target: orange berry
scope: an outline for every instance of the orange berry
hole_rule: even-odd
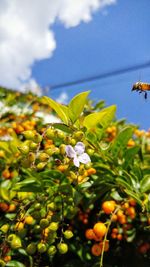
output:
[[[29,215],[30,216],[25,217],[25,218],[24,222],[29,225],[32,225],[34,220],[34,218],[33,217]]]
[[[126,222],[126,217],[123,213],[122,217],[121,217],[118,219],[120,223],[121,224],[125,224]]]
[[[96,173],[96,169],[94,168],[89,168],[87,171],[87,172],[89,176]]]
[[[94,244],[91,249],[91,253],[95,256],[100,256],[102,251],[102,250],[99,244]]]
[[[123,209],[127,209],[129,207],[129,203],[127,202],[125,202],[122,206]]]
[[[118,220],[122,218],[124,215],[122,210],[118,210],[117,214],[117,218]]]
[[[127,144],[128,147],[132,147],[135,146],[135,141],[132,139],[130,139]]]
[[[115,209],[115,202],[113,201],[107,201],[103,202],[102,206],[102,210],[107,214],[108,214],[112,213]]]
[[[149,251],[149,246],[147,246],[147,243],[145,243],[141,245],[140,246],[138,249],[139,253],[144,254],[148,253],[147,252],[148,249]]]
[[[2,173],[2,175],[5,179],[9,179],[10,177],[10,171],[7,169],[5,169]]]
[[[129,207],[127,210],[127,214],[133,219],[134,219],[136,215],[135,208],[133,207]]]
[[[130,200],[129,198],[129,204],[132,206],[136,206],[136,202],[135,199],[131,198]]]
[[[12,204],[9,205],[9,207],[8,212],[12,212],[16,210],[16,205],[12,203]]]
[[[94,225],[93,230],[97,237],[101,238],[102,237],[106,234],[107,230],[107,229],[104,223],[100,222],[98,222]]]
[[[83,222],[82,220],[83,224],[88,224],[88,219],[84,217]]]
[[[10,255],[6,255],[4,258],[5,263],[6,262],[9,262],[11,260],[11,256]]]
[[[4,202],[0,203],[0,209],[1,211],[6,212],[8,210],[9,206],[7,203],[2,203]]]
[[[112,233],[118,234],[118,229],[117,228],[113,228],[112,231]]]
[[[94,229],[87,229],[85,233],[85,237],[90,240],[94,239],[95,238],[95,234],[93,230]]]
[[[106,133],[110,134],[111,132],[112,134],[113,129],[112,131],[112,127],[108,127],[106,130]]]
[[[56,168],[61,172],[65,172],[67,170],[68,166],[69,165],[60,165]]]
[[[111,218],[111,219],[113,222],[117,221],[117,215],[115,214],[113,214]]]
[[[5,156],[5,152],[2,150],[0,150],[0,158],[6,157]]]
[[[116,233],[112,233],[111,236],[111,238],[116,239],[117,238],[117,234]]]
[[[121,241],[123,238],[122,234],[118,234],[117,237],[117,239]]]
[[[17,222],[15,225],[15,230],[19,231],[23,229],[24,229],[24,223],[22,222]]]
[[[101,241],[99,245],[100,245],[101,249],[103,249],[103,242],[104,244],[104,250],[105,252],[109,250],[109,240],[104,241],[106,242],[102,241]]]

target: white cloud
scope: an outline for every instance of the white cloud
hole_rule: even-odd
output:
[[[58,103],[67,104],[68,99],[69,97],[67,93],[66,92],[62,92],[58,97],[56,100]]]
[[[20,88],[25,83],[36,83],[32,78],[32,67],[35,62],[42,59],[49,58],[53,53],[56,47],[56,43],[53,31],[51,29],[52,24],[57,20],[61,21],[67,28],[77,26],[81,21],[86,22],[90,21],[93,12],[106,6],[115,3],[117,0],[21,0],[0,0],[0,85],[12,88]]]

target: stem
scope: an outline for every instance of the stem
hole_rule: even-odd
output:
[[[116,214],[120,207],[117,207],[111,215],[111,217],[109,221],[108,222],[106,234],[105,234],[102,247],[102,251],[100,259],[100,267],[103,267],[103,263],[104,253],[105,244],[107,239],[108,232],[112,222],[112,218],[114,214]]]

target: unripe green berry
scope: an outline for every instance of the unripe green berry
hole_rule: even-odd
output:
[[[54,154],[54,148],[50,148],[46,149],[45,153],[46,151],[46,155],[47,153],[50,157],[51,156]]]
[[[31,140],[33,140],[35,136],[35,132],[30,130],[26,130],[28,131],[24,131],[23,134],[24,135],[26,139]]]
[[[35,243],[31,243],[27,246],[26,250],[29,255],[31,255],[35,254],[36,250],[36,244]]]
[[[27,155],[29,152],[29,145],[25,144],[23,144],[19,147],[18,147],[20,151],[23,155]]]
[[[76,145],[76,140],[73,138],[71,138],[70,143],[73,147],[74,146]]]
[[[56,247],[53,245],[51,245],[48,250],[48,255],[52,256],[55,255],[55,254],[57,251]]]
[[[68,239],[72,238],[73,236],[73,232],[71,230],[67,230],[63,233],[65,238]]]
[[[10,243],[11,248],[13,249],[17,249],[21,247],[22,247],[21,239],[17,236],[15,237],[14,237]]]
[[[52,139],[55,137],[55,133],[53,129],[49,128],[45,131],[47,132],[45,133],[47,138]]]
[[[64,132],[60,131],[58,131],[57,134],[58,138],[63,139],[65,138],[65,136]]]
[[[37,149],[38,145],[37,143],[33,142],[31,142],[30,145],[30,150],[35,151]]]
[[[55,147],[54,150],[54,154],[56,155],[60,154],[60,149],[57,147]]]
[[[14,238],[18,237],[14,234],[10,234],[7,239],[8,242],[11,242]]]
[[[60,150],[60,154],[63,155],[66,153],[65,149],[66,145],[65,144],[61,144],[59,148]]]
[[[9,229],[9,224],[5,224],[3,225],[2,225],[0,229],[3,233],[7,233]]]
[[[94,154],[94,150],[90,148],[87,149],[87,153],[90,157],[91,156]]]
[[[64,254],[68,252],[68,245],[65,243],[59,243],[57,246],[58,250],[60,254]]]
[[[38,242],[37,249],[39,253],[43,253],[46,252],[47,248],[45,244],[40,242],[39,244]]]
[[[50,210],[54,211],[56,208],[56,204],[53,202],[52,202],[47,205],[47,209]]]
[[[41,204],[40,203],[36,203],[34,206],[35,211],[36,210],[39,210],[41,208]]]
[[[5,267],[6,265],[6,263],[2,260],[0,258],[0,267]]]
[[[41,152],[43,153],[40,153],[38,157],[41,162],[44,162],[48,160],[49,159],[49,155],[47,153]]]
[[[44,218],[40,220],[40,225],[41,229],[45,229],[47,226],[48,228],[49,222],[47,219]]]
[[[35,160],[35,154],[32,152],[30,152],[28,156],[28,159],[30,163],[34,162]]]
[[[39,170],[45,169],[43,168],[47,165],[46,164],[45,162],[41,162],[39,163],[38,163],[36,167],[37,167],[38,171]]]
[[[92,165],[90,161],[89,163],[85,164],[84,166],[87,171],[90,167],[91,168]]]
[[[81,131],[78,131],[74,133],[74,137],[77,141],[81,141],[83,139],[84,135],[85,134]]]
[[[49,229],[52,231],[57,231],[58,230],[58,226],[59,226],[57,222],[51,222],[49,226]]]
[[[42,136],[38,133],[36,133],[34,137],[34,140],[32,140],[36,143],[40,143],[42,140]]]

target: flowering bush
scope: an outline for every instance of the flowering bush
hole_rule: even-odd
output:
[[[33,266],[61,266],[72,267],[77,265],[82,266],[105,266],[109,267],[134,266],[149,266],[150,256],[150,238],[149,234],[150,216],[150,132],[139,130],[137,126],[128,124],[123,120],[118,121],[115,117],[116,106],[104,107],[103,100],[93,106],[88,99],[89,92],[84,92],[75,96],[66,107],[47,97],[39,98],[31,94],[24,95],[1,89],[0,148],[0,209],[1,213],[0,230],[0,266],[12,266],[16,267]]]

